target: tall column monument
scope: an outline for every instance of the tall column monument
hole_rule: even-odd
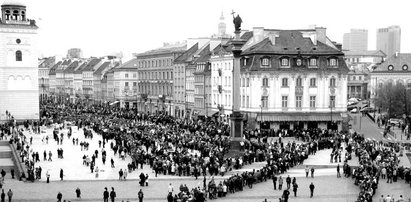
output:
[[[240,141],[244,141],[243,132],[243,116],[240,111],[239,106],[240,108],[240,61],[242,49],[243,46],[246,42],[246,40],[240,38],[242,20],[238,14],[235,18],[233,13],[233,21],[235,28],[235,38],[231,41],[233,57],[234,57],[233,66],[233,100],[231,120],[231,137],[232,139],[230,144],[231,148],[230,150],[234,151],[239,151],[240,147]]]

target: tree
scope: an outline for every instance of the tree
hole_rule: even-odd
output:
[[[383,112],[387,112],[389,117],[402,117],[403,114],[410,115],[411,99],[411,89],[409,89],[401,83],[398,83],[395,85],[391,83],[387,83],[381,87],[377,91],[377,95],[375,101],[375,106]]]

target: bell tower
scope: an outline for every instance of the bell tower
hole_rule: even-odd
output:
[[[222,37],[226,36],[226,25],[224,21],[225,19],[223,13],[224,12],[221,12],[220,21],[218,25],[218,36],[221,37]]]
[[[39,103],[38,80],[38,56],[35,43],[38,28],[34,20],[27,19],[26,6],[21,1],[15,0],[5,0],[1,5],[0,36],[0,121],[4,121],[10,119],[12,115],[15,120],[35,120],[39,119]],[[10,116],[6,116],[6,111],[10,113]]]

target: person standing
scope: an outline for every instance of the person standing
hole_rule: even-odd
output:
[[[291,179],[289,175],[288,176],[286,179],[287,189],[290,189],[291,181]]]
[[[338,163],[337,168],[337,178],[340,178],[341,177],[340,170],[340,166]]]
[[[5,202],[5,197],[6,195],[3,188],[2,190],[1,196],[0,199],[1,197],[1,202]]]
[[[62,193],[60,192],[58,192],[57,197],[58,201],[56,202],[61,202],[62,198]]]
[[[138,193],[139,202],[143,202],[144,194],[142,191],[142,189],[140,189],[140,191]]]
[[[315,170],[313,166],[311,169],[311,177],[314,178],[314,172]]]
[[[173,187],[171,183],[170,183],[168,187],[168,190],[169,194],[172,194],[174,190],[173,191]]]
[[[12,201],[13,193],[11,189],[9,189],[8,194],[7,192],[9,202],[11,202]]]
[[[308,166],[307,165],[305,169],[306,175],[307,179],[308,178],[309,170]]]
[[[116,193],[114,190],[113,186],[112,188],[112,192],[111,190],[110,195],[111,202],[114,202],[115,201]]]
[[[298,184],[296,182],[295,184],[294,182],[293,187],[294,196],[297,197]]]
[[[279,186],[279,190],[282,190],[283,180],[281,176],[280,176],[278,180]]]
[[[309,184],[310,194],[311,199],[313,197],[313,193],[315,188],[314,184],[311,182],[310,186]]]
[[[277,186],[277,178],[274,174],[272,179],[273,181],[274,190],[276,190]]]
[[[81,191],[78,186],[76,190],[75,189],[77,199],[81,199]]]
[[[48,169],[46,173],[47,183],[49,183],[50,175],[49,171]]]
[[[64,174],[63,169],[60,169],[60,176],[62,182],[63,180]]]
[[[109,193],[107,189],[107,187],[105,187],[105,191],[103,193],[103,202],[108,202],[109,197]]]

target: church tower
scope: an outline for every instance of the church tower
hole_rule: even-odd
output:
[[[218,25],[218,36],[222,37],[226,36],[226,25],[224,21],[225,20],[223,15],[223,11],[221,14],[220,21]]]
[[[26,6],[21,2],[17,0],[4,0],[1,6],[0,33],[0,122],[12,118],[6,115],[7,110],[15,120],[39,120],[39,102],[38,79],[38,57],[35,43],[38,28],[34,20],[27,19]]]

